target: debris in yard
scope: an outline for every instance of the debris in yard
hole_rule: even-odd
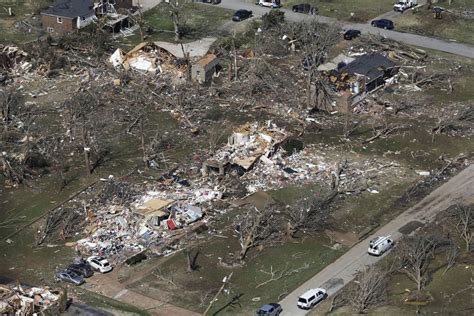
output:
[[[12,285],[4,285],[0,284],[0,313],[3,315],[34,315],[42,313],[48,313],[48,311],[57,312],[61,310],[60,302],[65,294],[59,291],[51,290],[47,287],[29,287],[25,285],[20,285],[19,283]]]

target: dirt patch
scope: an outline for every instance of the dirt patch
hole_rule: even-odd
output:
[[[325,230],[325,234],[329,237],[331,241],[350,247],[353,245],[358,242],[359,238],[358,237],[355,233],[351,232],[345,232],[333,230]]]

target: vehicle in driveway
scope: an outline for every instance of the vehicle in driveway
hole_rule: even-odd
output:
[[[56,279],[59,280],[77,285],[80,285],[84,283],[85,282],[83,277],[80,275],[66,269],[66,270],[61,271],[56,274]]]
[[[370,255],[379,256],[381,255],[390,249],[394,246],[394,241],[389,237],[391,236],[380,236],[373,239],[369,242],[368,252]]]
[[[85,278],[91,277],[93,274],[94,273],[92,268],[90,264],[88,262],[84,261],[81,262],[72,264],[67,267],[67,270],[71,271],[84,277]]]
[[[350,29],[346,31],[343,36],[345,40],[351,40],[360,36],[361,34],[360,30]]]
[[[87,261],[91,266],[93,269],[98,271],[102,273],[106,273],[112,270],[112,267],[108,261],[108,260],[102,257],[98,256],[92,256],[88,258]]]
[[[327,297],[327,291],[321,288],[314,288],[316,289],[311,289],[306,292],[299,297],[298,299],[297,306],[302,309],[310,309],[316,305],[318,303]]]
[[[271,304],[266,304],[261,307],[256,313],[256,316],[278,316],[283,310],[280,304],[274,303],[269,303]]]
[[[273,8],[280,8],[281,6],[280,0],[257,0],[256,3],[256,5]]]
[[[252,11],[241,9],[237,11],[236,11],[232,17],[232,20],[236,22],[239,22],[249,18],[252,16]]]
[[[296,13],[302,13],[307,14],[314,15],[318,14],[318,10],[317,8],[312,6],[309,4],[297,4],[292,6],[292,11]]]
[[[375,27],[391,30],[394,29],[394,24],[391,20],[385,19],[381,19],[377,20],[373,20],[371,23],[372,26]]]

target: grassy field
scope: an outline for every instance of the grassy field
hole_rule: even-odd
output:
[[[218,34],[222,25],[226,22],[230,21],[233,12],[229,10],[223,9],[217,6],[205,6],[200,4],[190,3],[185,6],[184,14],[186,17],[186,22],[187,34],[183,37],[184,42],[192,41],[203,37]],[[149,26],[157,31],[147,39],[153,41],[174,41],[174,27],[168,10],[163,3],[146,12],[144,16]],[[135,44],[140,41],[138,32],[132,36],[124,39],[125,42]]]
[[[251,315],[263,302],[278,301],[281,295],[290,292],[300,284],[311,277],[343,253],[342,249],[337,250],[330,248],[330,241],[322,235],[317,238],[308,238],[301,242],[289,243],[274,247],[266,248],[251,259],[241,268],[228,269],[219,265],[219,258],[223,258],[238,247],[236,240],[219,238],[213,242],[202,246],[197,262],[200,267],[197,271],[190,273],[186,272],[186,263],[185,258],[181,253],[177,254],[160,267],[160,272],[166,277],[172,276],[175,286],[164,283],[154,276],[148,276],[135,285],[134,289],[149,296],[167,300],[191,310],[202,312],[211,298],[222,284],[222,279],[233,271],[230,286],[231,291],[220,296],[211,310],[212,314],[223,308],[233,296],[241,295],[238,306],[228,308],[219,313],[219,315]],[[269,275],[264,273],[272,270],[276,273],[297,269],[301,270],[277,281],[271,282],[257,288],[259,284],[269,279]],[[184,289],[188,295],[182,295]],[[200,304],[204,298],[204,304]]]
[[[404,14],[398,15],[394,20],[397,30],[433,37],[436,37],[448,40],[466,43],[474,45],[474,19],[465,19],[448,12],[443,12],[442,19],[434,19],[433,12],[426,10],[423,6],[416,11],[409,11]],[[457,1],[453,1],[453,5],[449,6],[445,3],[442,2],[438,4],[449,10],[460,10],[463,8],[468,8],[473,9],[473,4],[472,0],[461,0]]]
[[[343,20],[357,22],[365,22],[391,10],[393,6],[394,1],[390,0],[304,0],[283,0],[282,2],[284,7],[291,8],[293,5],[303,3],[309,3],[318,8],[319,10],[319,14],[323,16],[334,17]]]

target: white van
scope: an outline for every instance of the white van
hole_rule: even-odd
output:
[[[316,289],[311,289],[306,292],[298,298],[297,306],[300,308],[305,309],[309,309],[327,297],[327,291],[321,288],[314,288]]]
[[[368,251],[369,255],[380,256],[391,248],[393,247],[394,243],[392,239],[390,239],[390,236],[380,236],[371,240],[369,243]]]

